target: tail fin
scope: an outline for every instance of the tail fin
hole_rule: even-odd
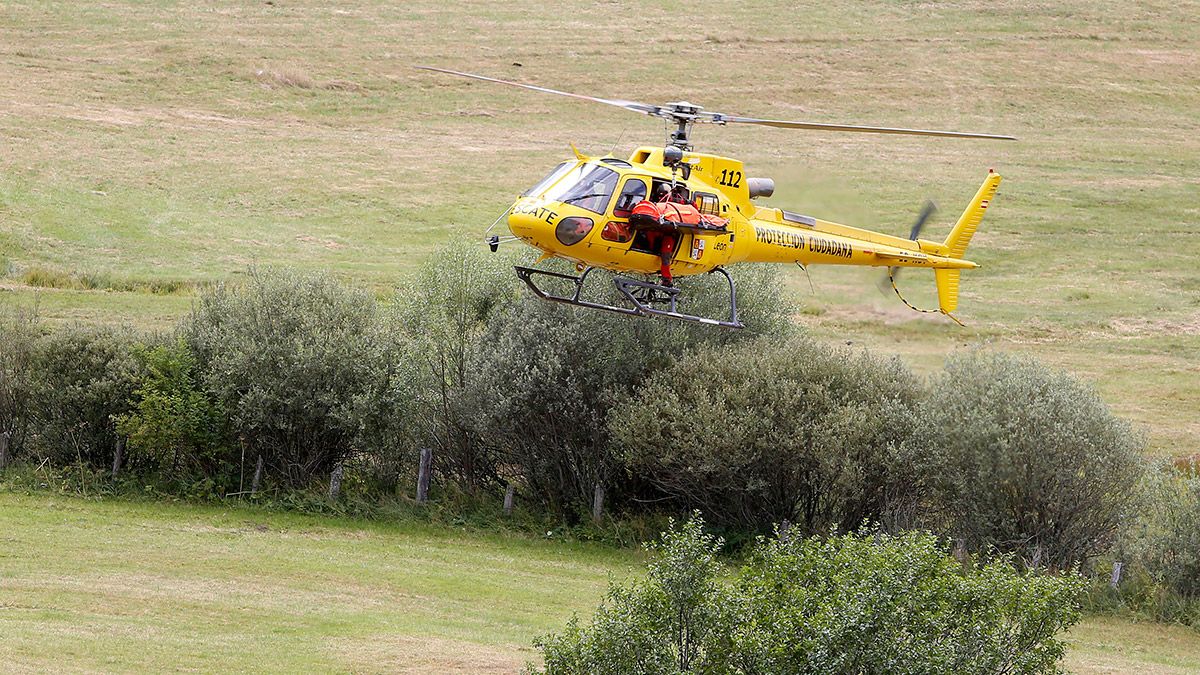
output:
[[[960,276],[961,270],[957,269],[935,269],[935,279],[938,293],[939,307],[942,313],[947,314],[954,311],[957,306]]]
[[[946,250],[944,255],[954,258],[962,258],[971,239],[978,227],[986,210],[994,196],[1001,180],[1000,175],[990,171],[987,177],[968,206],[959,219],[944,243]]]
[[[1001,179],[1000,175],[989,170],[989,174],[943,244],[943,255],[953,258],[962,258],[971,239],[978,227],[988,206],[994,197]],[[940,311],[949,316],[957,307],[961,269],[934,269],[938,295]]]

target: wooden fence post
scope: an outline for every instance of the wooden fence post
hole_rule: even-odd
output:
[[[329,488],[329,500],[336,500],[340,493],[340,487],[344,471],[343,464],[340,460],[331,472]]]
[[[0,434],[0,471],[6,468],[8,461],[8,452],[11,435],[11,431],[6,431]]]
[[[124,453],[126,445],[126,438],[123,436],[119,436],[117,440],[111,474],[113,480],[116,479],[122,466]]]
[[[260,453],[257,459],[256,467],[251,487],[251,495],[256,494],[260,487],[263,468],[263,459]]]
[[[504,512],[506,516],[511,516],[514,507],[515,489],[514,485],[510,483],[507,487],[504,499]]]
[[[966,565],[969,558],[969,553],[964,539],[955,539],[952,551],[952,555],[956,561],[962,565]]]
[[[432,459],[432,449],[428,448],[422,448],[420,452],[420,459],[417,486],[417,503],[425,503],[428,499],[428,495],[430,484],[430,478]]]
[[[600,483],[597,483],[594,488],[592,513],[593,521],[599,523],[601,520],[603,514],[604,488]]]
[[[1110,579],[1110,587],[1113,589],[1117,589],[1119,585],[1123,567],[1123,562],[1113,562],[1113,568]]]

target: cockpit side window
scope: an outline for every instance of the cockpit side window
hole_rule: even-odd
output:
[[[693,196],[693,204],[700,213],[709,215],[720,216],[720,206],[719,199],[716,195],[707,193],[696,192]]]
[[[646,199],[647,191],[647,184],[643,179],[634,177],[627,180],[624,185],[614,207],[613,216],[617,218],[625,218],[630,216],[634,207],[640,202]]]
[[[651,201],[656,202],[662,202],[666,201],[685,204],[690,203],[689,190],[682,184],[676,186],[672,190],[672,185],[669,181],[654,179]]]
[[[601,166],[581,164],[548,189],[543,196],[544,199],[578,206],[598,214],[604,213],[615,189],[619,176],[617,172]]]
[[[522,197],[537,196],[548,187],[553,184],[578,163],[567,161],[558,165],[539,182],[521,194]]]

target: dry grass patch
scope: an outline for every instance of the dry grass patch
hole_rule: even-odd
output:
[[[303,89],[314,89],[317,85],[316,81],[303,70],[293,67],[284,67],[275,69],[259,68],[254,70],[253,79],[269,88],[284,87]]]
[[[344,79],[335,79],[319,82],[302,69],[294,66],[286,66],[278,68],[258,68],[253,71],[252,79],[268,88],[292,88],[305,90],[318,89],[341,92],[351,92],[362,93],[366,91],[365,87],[355,82]]]
[[[326,641],[327,651],[337,662],[353,672],[370,673],[400,673],[404,674],[433,673],[493,674],[518,672],[526,662],[538,658],[533,648],[506,648],[431,636],[404,636],[392,634],[381,634],[371,636],[347,638],[334,638]]]

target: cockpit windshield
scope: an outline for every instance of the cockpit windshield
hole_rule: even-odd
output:
[[[602,215],[606,210],[619,177],[617,172],[601,166],[585,164],[580,164],[546,191],[542,198],[549,201],[556,201],[577,206]]]
[[[541,180],[536,184],[521,194],[522,197],[535,196],[539,195],[541,192],[554,183],[572,168],[577,165],[578,162],[568,161],[560,164],[556,167]]]

